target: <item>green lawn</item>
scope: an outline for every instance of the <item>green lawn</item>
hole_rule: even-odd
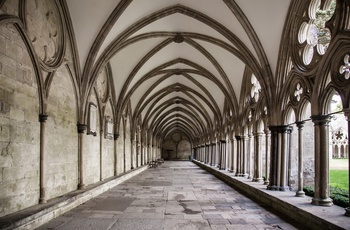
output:
[[[330,170],[330,186],[336,187],[349,191],[349,178],[348,180],[349,175],[348,170]]]

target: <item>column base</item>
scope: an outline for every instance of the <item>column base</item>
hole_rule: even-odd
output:
[[[253,178],[253,180],[251,181],[256,182],[263,182],[263,178]]]
[[[267,190],[279,191],[279,187],[274,185],[268,185],[267,188]]]
[[[269,183],[269,181],[267,180],[265,180],[263,185],[268,185]]]
[[[321,206],[326,206],[328,207],[333,205],[332,199],[330,198],[323,199],[319,198],[313,198],[311,204]]]
[[[81,183],[83,184],[78,184],[78,189],[80,190],[85,189],[85,184]]]
[[[303,191],[297,191],[295,196],[298,197],[304,197],[305,196],[305,192]]]
[[[279,186],[279,191],[290,191],[290,187],[286,186],[281,186],[280,188]]]
[[[344,215],[350,217],[350,207],[346,207],[348,208],[345,208],[345,212],[346,211]]]
[[[247,173],[244,173],[239,176],[243,177],[246,177],[247,179],[248,175]]]
[[[235,173],[235,171],[233,170],[229,170],[230,173]]]
[[[39,200],[39,204],[43,204],[47,203],[46,199],[44,198],[40,198]]]

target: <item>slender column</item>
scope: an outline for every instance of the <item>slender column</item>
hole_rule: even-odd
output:
[[[278,143],[278,133],[277,126],[270,126],[271,134],[271,146],[270,163],[269,182],[268,186],[267,187],[268,190],[278,190],[277,181],[277,170]]]
[[[132,138],[131,141],[131,159],[130,157],[131,165],[131,169],[134,169],[134,146],[135,148],[134,144],[135,142]]]
[[[346,120],[347,118],[348,128],[348,137],[350,137],[350,110],[349,108],[345,110],[343,110],[345,114]],[[348,171],[350,171],[350,159],[349,155],[350,151],[350,143],[348,143],[348,149],[347,153],[348,159]],[[349,216],[350,218],[350,205],[349,203],[347,208],[345,208],[346,213],[345,211],[345,216]],[[349,192],[350,190],[350,176],[348,176],[349,184]]]
[[[140,146],[141,156],[141,165],[142,167],[145,163],[144,162],[145,155],[144,154],[144,144],[142,141]]]
[[[298,128],[298,191],[296,192],[296,196],[298,197],[302,197],[306,194],[305,193],[303,190],[303,129],[305,122],[303,121],[298,121],[300,122],[296,122],[296,124]]]
[[[233,173],[234,171],[234,156],[233,152],[234,150],[234,146],[233,139],[230,139],[229,142],[228,146],[229,146],[228,150],[229,166],[229,172]]]
[[[231,166],[230,172],[231,172],[235,174],[237,170],[236,168],[236,164],[237,150],[236,145],[237,143],[235,138],[232,138],[231,141],[231,156],[232,156],[231,160],[231,164],[232,168]]]
[[[267,128],[264,132],[265,132],[265,176],[264,185],[268,185],[269,183],[269,170],[270,148],[270,132]]]
[[[258,132],[254,134],[255,139],[254,144],[255,149],[254,168],[254,174],[253,181],[257,182],[261,182],[263,181],[262,174],[262,162],[261,145],[262,133]]]
[[[78,138],[78,148],[79,166],[78,164],[79,170],[79,178],[78,189],[83,189],[85,188],[84,179],[84,160],[83,147],[83,143],[84,131],[86,130],[87,126],[84,124],[77,124]]]
[[[135,153],[134,151],[135,157],[135,161],[136,159],[135,165],[137,169],[139,166],[139,150],[140,152],[139,143],[137,139],[135,142],[135,147],[134,145]]]
[[[207,145],[208,149],[208,165],[212,165],[212,145],[210,144]]]
[[[225,167],[227,171],[230,171],[231,166],[230,162],[231,156],[230,148],[231,146],[229,138],[227,141],[226,139],[226,161],[225,163],[226,167]]]
[[[237,155],[236,166],[236,174],[234,175],[238,176],[241,176],[242,169],[241,168],[241,137],[239,136],[234,137],[236,138],[237,142],[237,153],[236,157]]]
[[[329,198],[329,138],[329,127],[330,117],[326,115],[317,115],[315,116],[311,116],[312,121],[314,122],[315,142],[315,168],[314,197],[312,200],[312,204],[322,206],[332,206],[332,199]]]
[[[221,157],[220,150],[220,142],[217,142],[216,145],[216,167],[219,168],[220,168]]]
[[[101,127],[100,134],[100,147],[99,152],[100,150],[100,181],[104,180],[103,179],[103,130]]]
[[[45,126],[48,115],[43,114],[39,114],[40,130],[40,192],[39,203],[42,204],[47,202],[46,199],[45,172]]]
[[[243,172],[242,176],[245,177],[249,176],[249,174],[247,173],[247,169],[248,163],[247,165],[248,151],[249,151],[248,148],[248,144],[249,138],[247,136],[243,136],[242,147],[242,174]]]
[[[251,148],[252,142],[252,136],[249,132],[247,143],[247,149],[246,153],[247,157],[247,178],[250,179],[252,178],[252,165],[254,165],[254,161],[252,164],[251,160],[252,161],[251,157],[252,155],[252,150],[253,152],[254,148],[253,149]]]
[[[205,163],[205,145],[202,145],[201,148],[201,162]]]
[[[119,137],[119,135],[120,134],[116,133],[114,135],[114,176],[117,176],[118,172],[117,168],[118,164],[117,153],[117,141]]]
[[[220,159],[221,157],[220,165],[219,169],[221,170],[225,170],[226,169],[225,166],[226,168],[225,162],[226,164],[226,140],[220,140],[220,157],[221,155]]]
[[[288,184],[287,185],[288,179],[288,160],[289,140],[288,136],[290,133],[289,126],[282,126],[280,130],[281,134],[281,141],[282,139],[281,147],[281,151],[280,156],[281,154],[280,162],[281,166],[280,177],[280,186],[279,190],[282,191],[288,191],[290,190]]]
[[[210,159],[209,158],[209,154],[210,156],[209,151],[210,145],[209,144],[205,144],[205,163],[208,164],[209,164]]]
[[[211,159],[211,166],[215,166],[216,162],[215,163],[216,158],[215,160],[216,152],[216,145],[217,144],[213,143],[211,145],[212,152]]]

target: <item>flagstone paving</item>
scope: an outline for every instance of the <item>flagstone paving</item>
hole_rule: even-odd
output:
[[[38,228],[39,229],[53,229],[66,230],[81,229],[88,230],[92,229],[101,230],[135,230],[186,229],[190,230],[195,229],[242,229],[246,230],[255,229],[298,229],[295,226],[241,194],[226,184],[189,161],[166,161],[157,168],[151,168],[85,203]]]

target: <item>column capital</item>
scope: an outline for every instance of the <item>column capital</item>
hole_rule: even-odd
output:
[[[305,121],[298,121],[297,120],[296,125],[299,129],[304,127]]]
[[[83,132],[87,129],[87,125],[83,124],[79,124],[78,122],[77,127],[78,134],[79,133],[85,133]]]
[[[241,140],[241,136],[235,136],[236,140],[239,141]]]
[[[329,124],[330,120],[331,117],[328,115],[312,115],[311,117],[312,121],[314,124],[315,125],[320,126],[324,126]]]
[[[346,117],[347,121],[350,121],[350,108],[345,108],[347,109],[343,109],[344,115]]]
[[[113,136],[115,141],[116,140],[119,138],[119,133],[115,133]]]
[[[253,135],[257,137],[258,136],[262,136],[263,134],[263,132],[254,132]]]
[[[39,114],[38,118],[39,122],[45,122],[47,120],[48,116],[49,115],[43,114]]]
[[[226,140],[220,140],[220,143],[226,143]]]
[[[269,128],[271,132],[275,132],[280,133],[289,131],[290,127],[289,125],[281,125],[279,126],[269,126]]]

